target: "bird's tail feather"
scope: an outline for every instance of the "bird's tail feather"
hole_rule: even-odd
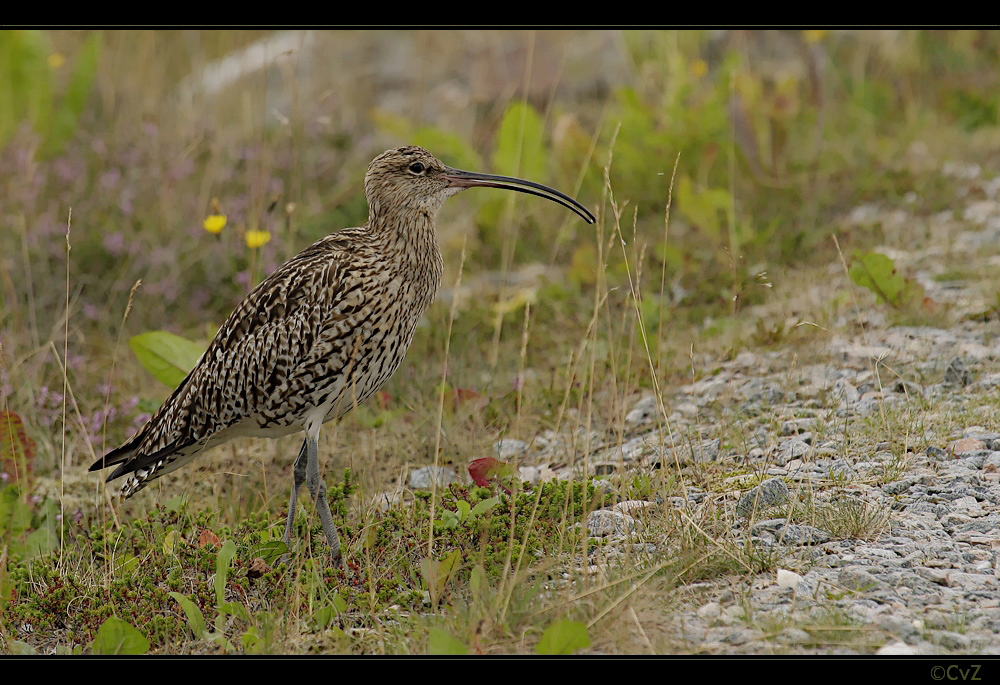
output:
[[[120,446],[109,452],[103,457],[99,459],[90,466],[88,470],[92,472],[98,470],[126,462],[134,456],[142,440],[142,432],[135,435]]]

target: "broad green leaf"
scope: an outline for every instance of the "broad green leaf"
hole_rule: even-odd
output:
[[[15,487],[8,487],[0,491],[0,534],[9,534],[13,537],[19,536],[28,530],[31,525],[32,514],[30,506],[22,501],[19,496],[19,489]]]
[[[149,650],[150,644],[147,638],[135,628],[120,618],[113,616],[107,619],[98,630],[92,646],[94,654],[124,654],[131,655],[144,654]]]
[[[190,599],[178,592],[169,592],[169,595],[175,599],[181,606],[187,618],[188,625],[195,637],[199,638],[203,638],[206,632],[207,624],[201,611],[197,605]]]
[[[717,241],[721,239],[723,218],[732,207],[732,196],[727,190],[716,188],[696,188],[688,175],[682,175],[678,177],[676,201],[677,209],[689,221],[712,239]]]
[[[463,500],[460,500],[456,503],[458,511],[457,513],[460,521],[464,521],[469,514],[471,509],[471,505],[467,502]]]
[[[448,529],[452,529],[457,527],[461,520],[458,514],[449,510],[443,509],[445,510],[441,510],[441,518],[435,521],[435,524],[439,525],[443,528]]]
[[[428,654],[435,655],[465,655],[469,653],[468,647],[461,641],[443,630],[436,628],[431,628],[429,632],[428,643]]]
[[[586,624],[578,621],[562,620],[553,623],[544,632],[536,648],[539,654],[548,655],[572,654],[578,650],[589,646],[590,642]]]
[[[20,122],[27,118],[35,130],[43,134],[52,111],[51,72],[46,62],[49,49],[44,32],[37,30],[0,30],[0,146],[4,143],[17,128]]]
[[[114,575],[120,577],[131,576],[139,568],[139,559],[133,555],[125,554],[120,554],[113,558],[112,568]]]
[[[497,147],[491,159],[496,173],[534,180],[544,177],[546,164],[546,152],[543,146],[543,124],[541,118],[532,106],[522,102],[513,102],[508,107],[503,117],[497,139]]]
[[[164,537],[162,547],[164,554],[173,554],[176,546],[179,535],[177,530],[170,530]]]
[[[404,117],[381,110],[375,110],[372,116],[378,128],[394,135],[410,143],[424,147],[444,162],[465,170],[479,170],[482,166],[481,161],[474,148],[457,135],[443,130],[431,127],[415,127]]]
[[[906,278],[898,272],[892,259],[875,251],[865,253],[855,253],[849,273],[850,278],[854,283],[870,290],[882,301],[896,308],[921,302],[924,295],[923,289],[917,283]]]
[[[251,626],[243,634],[240,639],[241,644],[246,652],[252,654],[261,653],[265,647],[265,643],[259,634],[256,626]]]
[[[225,634],[225,630],[227,621],[225,614],[219,613],[216,617],[214,625],[215,631],[211,633],[205,633],[204,638],[222,647],[224,651],[228,652],[235,651],[235,648],[231,641],[229,641]]]
[[[58,153],[75,133],[80,115],[87,104],[92,93],[96,75],[102,39],[101,32],[95,32],[90,35],[77,59],[67,90],[57,106],[53,108],[52,117],[46,140],[46,151],[49,155]]]
[[[186,503],[187,501],[187,494],[183,494],[174,497],[167,501],[165,505],[166,510],[172,512],[179,512]]]
[[[205,349],[202,345],[165,331],[153,331],[130,337],[129,344],[135,355],[144,368],[165,385],[174,388],[181,383],[190,371],[197,363]]]
[[[273,540],[259,544],[255,548],[255,555],[264,559],[265,563],[272,564],[289,551],[287,545],[281,540]]]
[[[461,556],[457,549],[440,561],[428,557],[421,560],[420,569],[424,584],[430,595],[432,604],[437,604],[448,582],[458,567]]]
[[[499,496],[495,496],[481,501],[473,507],[468,518],[473,519],[482,514],[490,510],[499,502]]]
[[[24,544],[24,554],[26,559],[34,558],[48,553],[58,548],[59,539],[54,526],[51,522],[48,522],[32,532],[26,538]]]
[[[224,602],[224,593],[231,562],[235,556],[236,550],[236,544],[231,538],[224,543],[217,556],[216,571],[214,579],[214,587],[216,595],[217,604],[221,606]]]
[[[245,620],[250,620],[250,615],[247,609],[242,603],[235,601],[231,602],[223,602],[217,606],[218,611],[222,614],[230,615]]]
[[[11,654],[16,655],[34,655],[38,652],[29,644],[22,641],[11,641],[10,646]]]
[[[346,612],[347,606],[346,602],[336,591],[330,598],[329,604],[324,605],[313,612],[313,623],[317,629],[324,629],[330,626],[338,616]]]
[[[521,102],[513,102],[506,110],[497,135],[497,143],[491,160],[494,173],[545,183],[547,150],[543,146],[544,132],[542,119],[531,106]],[[524,195],[509,192],[503,193],[483,193],[484,198],[477,214],[477,221],[482,226],[493,226],[498,222],[504,209]]]

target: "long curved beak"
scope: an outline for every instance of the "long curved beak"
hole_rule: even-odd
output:
[[[573,211],[586,221],[593,224],[596,220],[593,214],[577,201],[561,192],[541,184],[517,178],[459,170],[447,167],[443,175],[451,187],[461,188],[482,187],[488,187],[506,189],[525,193],[545,198],[557,203]]]

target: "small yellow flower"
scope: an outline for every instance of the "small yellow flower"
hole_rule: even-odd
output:
[[[203,225],[205,230],[211,233],[216,234],[220,233],[222,229],[226,224],[227,219],[225,215],[217,214],[210,215],[204,220]]]
[[[804,39],[809,43],[817,43],[824,37],[828,30],[822,29],[811,29],[803,31]]]
[[[692,63],[691,70],[695,78],[699,79],[707,73],[708,67],[706,60],[698,59]]]
[[[47,60],[48,66],[52,69],[59,69],[65,62],[65,58],[62,54],[57,52],[54,52],[48,55]]]
[[[271,238],[270,232],[265,230],[247,230],[245,236],[246,242],[249,248],[254,249],[263,246],[269,242]]]

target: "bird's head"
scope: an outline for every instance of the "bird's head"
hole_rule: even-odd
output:
[[[543,197],[569,208],[590,223],[594,223],[595,218],[586,208],[565,194],[543,185],[516,178],[457,170],[445,165],[424,148],[415,145],[388,150],[379,155],[371,162],[365,177],[365,190],[372,217],[382,216],[399,211],[423,213],[429,220],[434,218],[446,199],[469,187],[494,187],[522,192]]]

